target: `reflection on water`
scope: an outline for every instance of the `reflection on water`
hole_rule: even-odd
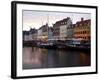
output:
[[[90,66],[90,54],[89,52],[73,51],[64,50],[54,49],[46,49],[34,47],[24,47],[23,50],[23,69],[27,69],[42,68],[48,68],[63,67],[68,67],[83,66]]]

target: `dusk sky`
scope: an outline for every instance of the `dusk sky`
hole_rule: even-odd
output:
[[[54,12],[40,11],[32,11],[24,10],[23,13],[23,30],[29,30],[31,28],[36,28],[37,29],[43,25],[47,23],[50,25],[48,26],[52,26],[52,24],[53,24],[57,21],[61,20],[65,18],[70,17],[73,23],[73,24],[77,22],[78,21],[80,21],[83,16],[84,20],[89,19],[91,19],[91,14],[87,13],[77,13],[63,12]]]

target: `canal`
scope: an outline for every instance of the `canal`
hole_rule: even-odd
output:
[[[23,59],[22,57],[23,61],[22,59],[23,63],[23,69],[34,69],[38,68],[36,69],[41,68],[50,68],[65,67],[74,67],[85,66],[89,66],[91,65],[91,61],[90,52],[84,51],[67,50],[59,49],[47,49],[35,47],[23,47]]]

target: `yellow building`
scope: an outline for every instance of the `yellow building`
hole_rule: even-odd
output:
[[[90,19],[86,20],[85,21],[82,17],[81,20],[81,21],[76,22],[76,24],[74,26],[74,38],[83,40],[90,41],[91,37],[91,20]]]

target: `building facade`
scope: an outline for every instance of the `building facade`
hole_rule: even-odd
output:
[[[28,31],[23,31],[23,40],[26,41],[30,41],[37,40],[37,30],[36,29],[32,29],[32,28]]]
[[[48,37],[48,29],[49,27],[47,23],[46,25],[42,25],[38,30],[37,33],[38,31],[38,36],[37,34],[38,40],[44,41],[47,41]]]
[[[42,39],[43,41],[47,41],[48,39],[48,28],[49,28],[48,24],[44,25],[42,27]]]
[[[73,31],[72,26],[72,22],[70,18],[71,17],[67,17],[67,18],[62,20],[61,22],[60,29],[60,40],[65,40],[73,36],[72,33],[73,33],[72,29]]]
[[[48,40],[54,40],[53,35],[53,27],[49,27],[48,30]]]
[[[72,33],[73,33],[71,28],[69,27],[72,27],[72,22],[70,18],[71,17],[68,17],[64,19],[56,22],[53,26],[54,32],[53,30],[54,39],[57,40],[64,40],[69,39],[67,38],[71,36],[72,38]]]
[[[74,34],[74,25],[72,24],[72,20],[70,18],[67,22],[67,39],[72,39]]]
[[[33,28],[34,29],[31,28],[29,32],[29,37],[30,41],[35,40],[37,40],[37,29]]]
[[[60,38],[60,29],[61,21],[57,21],[54,25],[53,23],[53,34],[54,40],[59,40]]]
[[[42,28],[40,27],[37,32],[37,39],[40,40],[41,40],[42,36]]]
[[[74,30],[74,38],[79,39],[86,40],[90,40],[91,38],[91,20],[90,19],[86,20],[85,21],[82,17],[80,22],[79,20],[75,25]]]
[[[23,41],[29,41],[29,31],[23,31]]]

